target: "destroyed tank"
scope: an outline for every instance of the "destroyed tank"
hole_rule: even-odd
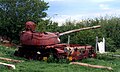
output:
[[[77,29],[68,31],[62,33],[54,32],[56,33],[48,32],[35,32],[35,30],[36,26],[34,22],[28,21],[27,23],[26,21],[25,27],[25,31],[22,31],[20,35],[20,40],[21,44],[18,48],[18,50],[13,53],[17,56],[24,57],[28,59],[32,59],[43,60],[47,59],[51,56],[53,56],[53,58],[59,59],[64,58],[70,60],[77,60],[89,57],[95,57],[96,53],[94,52],[94,48],[91,46],[81,46],[78,44],[64,44],[60,43],[60,41],[59,37],[63,35],[75,32],[80,32],[78,31],[93,29],[100,28],[100,25],[96,26],[89,27]]]

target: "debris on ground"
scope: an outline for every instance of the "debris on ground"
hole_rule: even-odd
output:
[[[86,63],[76,62],[72,62],[69,64],[72,64],[84,66],[94,68],[99,68],[104,69],[113,70],[113,68],[105,66],[95,65],[88,64]]]
[[[13,59],[0,57],[0,61],[1,60],[12,62],[19,63],[24,61],[19,60],[15,60]]]
[[[15,65],[11,64],[4,63],[0,62],[0,65],[6,66],[8,69],[15,69]]]

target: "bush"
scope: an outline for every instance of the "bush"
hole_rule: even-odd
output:
[[[97,54],[97,55],[96,59],[108,61],[116,59],[111,56],[113,55],[108,54]]]
[[[116,50],[115,42],[110,38],[106,38],[106,51],[115,52]]]

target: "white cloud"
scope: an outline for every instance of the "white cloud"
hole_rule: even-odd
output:
[[[51,16],[51,19],[56,22],[60,23],[60,24],[65,22],[67,20],[71,20],[71,21],[84,19],[97,17],[101,17],[101,16],[103,17],[107,15],[113,16],[120,15],[120,10],[116,10],[119,9],[115,3],[119,4],[120,1],[118,0],[44,0],[50,2],[53,4],[50,5],[56,4],[56,3],[52,3],[52,2],[58,2],[57,4],[58,4],[62,5],[58,7],[61,7],[57,9],[63,9],[58,11],[61,11],[59,12],[54,8],[56,7],[53,7],[53,11],[49,14],[51,15],[57,13],[58,15]],[[67,8],[70,7],[72,8],[72,6],[77,9],[78,9],[78,10]],[[70,14],[68,15],[62,15],[64,14]],[[66,6],[62,8],[61,8],[62,6]],[[77,8],[80,7],[80,9]],[[69,11],[68,13],[66,12]],[[77,11],[79,12],[74,12]],[[70,13],[71,11],[71,15]],[[79,5],[76,5],[77,4]],[[75,7],[76,6],[78,7]],[[52,8],[51,9],[52,11]],[[71,10],[68,10],[69,9]]]
[[[49,2],[60,1],[65,1],[63,0],[43,0]]]
[[[103,10],[109,10],[110,9],[109,5],[105,4],[100,4],[99,7]]]
[[[116,0],[91,0],[93,2],[100,3],[107,2],[111,2]]]
[[[99,17],[105,17],[106,15],[111,16],[119,16],[120,14],[120,10],[116,10],[112,9],[110,10],[109,10],[102,12],[91,13],[85,14],[69,15],[60,15],[56,16],[53,18],[51,18],[51,20],[59,23],[59,25],[60,25],[68,20],[72,21],[76,21],[76,22],[81,20],[84,19],[92,18]]]
[[[48,2],[53,1],[62,1],[71,2],[69,1],[74,2],[81,2],[88,1],[100,3],[103,2],[107,2],[116,1],[114,0],[82,0],[84,1],[78,0],[43,0],[46,1],[50,1]]]

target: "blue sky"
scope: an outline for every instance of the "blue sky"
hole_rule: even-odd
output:
[[[49,6],[50,6],[48,10],[47,11],[49,17],[54,21],[61,23],[65,22],[67,20],[75,20],[77,21],[83,19],[98,17],[103,16],[103,17],[107,15],[118,16],[120,15],[120,0],[44,0],[45,2],[49,2]]]

